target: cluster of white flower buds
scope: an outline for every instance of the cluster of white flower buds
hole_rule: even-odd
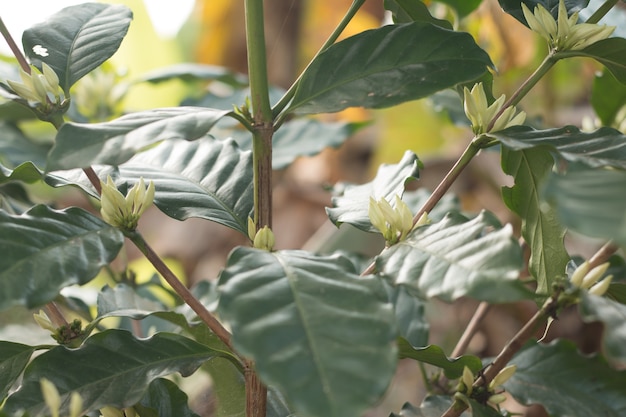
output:
[[[125,197],[118,189],[109,175],[106,183],[101,183],[102,188],[101,201],[101,215],[106,222],[123,230],[132,231],[136,229],[139,218],[148,207],[153,203],[155,192],[155,187],[152,180],[146,188],[143,178],[140,179],[128,192]]]
[[[35,66],[31,66],[31,73],[29,74],[21,68],[20,75],[22,82],[7,80],[8,84],[11,88],[18,96],[27,101],[30,107],[44,114],[49,114],[54,112],[59,109],[65,110],[69,104],[69,100],[66,99],[65,94],[59,84],[59,79],[56,73],[50,66],[43,62],[41,73]]]
[[[517,369],[516,365],[509,365],[501,370],[493,379],[485,392],[486,394],[486,402],[494,405],[498,405],[506,400],[506,395],[501,391],[496,393],[496,389],[507,381],[513,376]],[[475,377],[471,370],[466,366],[465,366],[460,380],[457,387],[457,391],[455,398],[460,400],[466,402],[468,398],[472,398],[472,394],[474,393],[474,388],[473,386]],[[477,396],[482,398],[482,395]]]
[[[384,197],[378,200],[370,196],[368,214],[371,224],[382,233],[385,240],[388,246],[395,244],[405,239],[409,232],[415,228],[430,223],[426,213],[421,217],[417,223],[413,226],[413,214],[407,205],[401,199],[397,194],[395,197],[395,207],[392,207],[390,203]]]
[[[509,127],[523,124],[526,117],[525,111],[518,112],[514,106],[510,106],[500,113],[507,98],[503,94],[489,106],[482,83],[476,83],[470,91],[466,86],[464,89],[464,111],[471,123],[473,132],[478,135],[502,130]],[[489,126],[492,121],[498,114],[500,114],[492,125],[493,126]]]
[[[254,248],[259,249],[266,250],[272,252],[275,244],[275,236],[271,229],[267,225],[257,231],[255,223],[253,219],[249,217],[248,220],[248,234],[249,238],[252,242]]]
[[[602,264],[591,269],[589,262],[586,261],[577,267],[570,278],[570,281],[574,287],[586,290],[591,294],[599,296],[604,296],[610,285],[613,277],[612,274],[601,280],[600,280],[606,272],[609,266],[608,262]]]

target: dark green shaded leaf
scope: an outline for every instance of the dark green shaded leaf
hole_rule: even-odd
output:
[[[15,383],[28,363],[35,349],[34,347],[17,343],[5,341],[0,341],[0,399],[5,399],[10,389]]]
[[[156,84],[174,79],[179,79],[186,82],[199,80],[214,81],[219,81],[234,87],[245,87],[248,83],[247,78],[241,74],[233,72],[226,68],[212,65],[199,64],[193,63],[182,63],[155,70],[143,75],[137,82],[147,82]]]
[[[370,196],[377,200],[384,198],[395,208],[395,195],[402,196],[405,186],[409,182],[418,178],[420,162],[418,158],[414,153],[407,151],[399,163],[390,165],[384,164],[379,167],[376,177],[371,182],[360,185],[341,184],[335,187],[338,195],[332,198],[333,208],[325,209],[331,221],[339,226],[343,223],[348,223],[364,231],[377,232],[378,230],[371,224],[368,213]]]
[[[125,184],[128,188],[142,177],[147,181],[155,181],[155,205],[167,215],[180,221],[192,217],[204,218],[237,230],[247,236],[247,219],[253,213],[252,153],[248,151],[241,151],[232,140],[218,141],[210,139],[201,139],[193,142],[180,141],[166,141],[147,151],[139,154],[126,163],[119,167],[119,177],[112,176],[118,186]],[[103,167],[97,170],[101,178],[105,177],[111,170]]]
[[[476,9],[482,2],[482,0],[437,0],[437,1],[448,5],[455,10],[459,17],[461,18],[466,16]]]
[[[505,173],[513,176],[516,184],[512,187],[503,187],[502,192],[504,201],[509,208],[522,218],[522,234],[531,251],[528,267],[531,274],[537,281],[537,293],[546,294],[551,290],[552,284],[564,276],[569,256],[564,247],[563,240],[565,231],[559,222],[553,209],[544,207],[540,198],[540,187],[544,180],[551,171],[554,161],[552,157],[545,148],[535,148],[513,151],[503,147],[502,152],[502,166]]]
[[[393,304],[396,317],[396,321],[400,336],[412,346],[417,347],[425,346],[428,344],[429,328],[430,327],[425,315],[425,301],[409,293],[405,287],[401,286],[393,286],[385,284],[388,293],[390,302]]]
[[[151,382],[146,393],[137,406],[139,412],[142,417],[174,417],[199,417],[189,408],[187,395],[172,381],[162,378],[158,378]]]
[[[524,3],[532,12],[539,5],[541,5],[552,14],[555,19],[558,17],[558,12],[559,0],[498,0],[501,6],[505,12],[511,15],[528,27],[528,25],[523,15],[521,3]],[[565,5],[569,15],[584,8],[588,5],[589,0],[565,0]]]
[[[438,297],[446,301],[452,301],[460,297],[465,296],[494,303],[500,303],[529,298],[530,292],[516,279],[522,266],[522,253],[509,225],[502,228],[494,215],[484,212],[470,221],[458,213],[450,213],[440,222],[415,229],[405,240],[384,250],[376,259],[377,270],[391,279],[395,285],[404,285],[424,298]]]
[[[25,106],[14,101],[10,101],[2,102],[4,100],[0,99],[0,118],[4,121],[9,121],[13,122],[28,119],[35,119],[36,117],[33,111]],[[0,84],[0,97],[2,97],[2,87]],[[19,80],[19,76],[13,79],[17,80],[15,81]]]
[[[537,130],[527,126],[517,126],[489,134],[497,138],[505,146],[514,150],[522,150],[540,146],[556,153],[567,161],[576,162],[581,162],[592,167],[601,167],[608,166],[622,169],[626,169],[626,135],[615,129],[607,127],[603,127],[593,132],[581,132],[576,126],[567,126],[560,128]]]
[[[390,417],[441,417],[445,412],[453,403],[453,399],[451,396],[437,395],[429,395],[423,401],[419,408],[409,403],[405,403],[399,414],[392,413]],[[468,411],[461,414],[462,417],[467,417],[470,415]]]
[[[60,81],[60,85],[67,94],[74,83],[108,59],[116,52],[126,34],[132,18],[132,13],[128,7],[121,5],[114,5],[98,3],[86,3],[78,5],[67,7],[52,16],[44,22],[34,26],[24,32],[22,40],[25,54],[32,64],[40,68],[42,62],[48,64],[56,73]],[[46,49],[45,54],[37,53],[40,46]]]
[[[205,136],[217,121],[229,112],[220,110],[188,107],[179,108],[167,108],[138,112],[123,116],[110,122],[88,124],[66,123],[61,127],[57,135],[56,142],[47,159],[47,170],[52,171],[86,167],[99,164],[108,165],[121,165],[137,153],[163,140],[174,139],[194,140]]]
[[[449,359],[445,354],[441,348],[435,345],[431,345],[424,347],[413,347],[403,338],[398,338],[399,358],[410,358],[415,360],[433,365],[442,369],[447,378],[454,379],[461,377],[464,367],[467,366],[474,373],[478,372],[483,366],[481,360],[477,356],[471,355],[464,355],[458,358],[453,359]]]
[[[626,85],[626,39],[622,38],[609,38],[597,42],[587,47],[580,51],[575,51],[577,56],[583,56],[592,58],[604,65],[619,82]]]
[[[124,237],[120,231],[80,208],[72,208],[58,212],[40,204],[21,216],[13,216],[0,211],[0,300],[0,309],[19,304],[31,307],[44,304],[55,298],[60,289],[68,285],[85,283],[92,279],[102,267],[114,259],[122,246]]]
[[[579,310],[584,321],[589,322],[593,322],[598,321],[604,323],[603,342],[604,352],[607,357],[622,364],[626,364],[626,305],[610,299],[603,297],[596,296],[583,292]]]
[[[9,168],[14,168],[28,161],[32,162],[35,165],[41,167],[45,166],[46,157],[50,149],[49,145],[38,144],[32,141],[17,128],[13,125],[4,123],[0,123],[0,131],[3,133],[0,136],[0,162]]]
[[[517,366],[517,372],[504,384],[504,388],[520,403],[526,405],[540,403],[551,416],[586,417],[590,416],[619,417],[626,414],[626,398],[625,391],[626,371],[617,371],[609,368],[605,361],[599,357],[588,357],[580,354],[572,342],[562,340],[546,345],[533,345],[520,352],[511,362]]]
[[[13,414],[24,411],[33,417],[43,415],[48,411],[40,390],[40,378],[46,378],[56,385],[61,397],[61,415],[67,415],[70,394],[75,391],[82,397],[85,412],[95,410],[107,405],[120,408],[131,406],[140,401],[148,389],[149,384],[157,378],[178,372],[185,376],[190,375],[204,362],[212,358],[222,356],[222,352],[211,349],[204,345],[182,336],[168,333],[159,333],[147,339],[137,339],[129,332],[112,329],[90,336],[80,348],[70,349],[60,346],[52,349],[34,359],[27,368],[21,388],[10,396],[5,406],[8,413]]]
[[[2,184],[14,181],[18,181],[26,183],[34,183],[44,178],[44,174],[31,162],[26,162],[13,169],[9,169],[0,164],[0,184]]]
[[[543,194],[544,199],[546,199],[555,207],[560,220],[564,226],[587,236],[608,239],[613,239],[622,244],[626,244],[626,199],[624,199],[624,191],[626,187],[626,171],[592,169],[581,166],[576,169],[570,169],[566,174],[552,174],[548,179]]]
[[[622,304],[626,304],[626,283],[612,283],[609,287],[607,293],[607,297],[617,302]]]
[[[415,22],[401,25],[388,25],[377,29],[366,31],[337,43],[327,49],[312,62],[303,75],[287,112],[308,113],[335,112],[350,107],[382,108],[425,97],[439,91],[477,78],[492,66],[489,56],[477,45],[469,34],[451,31],[425,22]]]
[[[218,311],[231,326],[233,333],[233,342],[238,351],[254,360],[259,374],[267,384],[279,388],[296,412],[304,415],[335,416],[358,415],[379,399],[386,389],[395,370],[397,355],[393,342],[396,336],[392,307],[386,300],[385,290],[377,277],[359,277],[349,260],[340,256],[320,257],[301,251],[270,252],[240,247],[232,252],[219,280],[221,295]]]
[[[626,85],[620,83],[609,72],[605,71],[595,76],[592,90],[591,103],[597,115],[605,126],[610,126],[616,121],[616,117],[619,111],[626,106]]]
[[[427,7],[422,1],[417,0],[384,0],[384,8],[392,13],[393,21],[396,23],[408,23],[416,21],[421,21],[433,24],[447,29],[451,29],[453,28],[451,23],[445,20],[434,18],[430,13]]]

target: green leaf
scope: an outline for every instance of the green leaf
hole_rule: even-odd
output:
[[[399,356],[401,359],[408,358],[433,365],[442,369],[445,375],[449,379],[454,379],[462,377],[463,369],[466,365],[473,373],[477,373],[483,366],[481,360],[477,356],[471,355],[464,355],[458,358],[453,359],[449,359],[441,348],[435,345],[431,345],[424,347],[414,347],[410,345],[408,341],[403,338],[398,338]]]
[[[137,82],[147,82],[156,84],[175,79],[179,79],[185,82],[189,82],[198,80],[219,81],[234,87],[243,87],[248,85],[248,81],[246,77],[241,74],[232,71],[224,67],[210,65],[191,63],[182,63],[160,68],[143,75]]]
[[[580,167],[570,169],[566,174],[550,174],[542,195],[556,210],[560,220],[564,226],[587,236],[608,239],[613,239],[622,244],[626,244],[626,199],[622,198],[626,186],[626,172],[622,171],[593,169]]]
[[[504,201],[509,208],[522,218],[522,235],[531,249],[531,254],[528,265],[529,271],[537,281],[537,293],[546,294],[551,290],[552,284],[565,275],[565,271],[569,256],[564,247],[563,242],[565,231],[559,222],[553,209],[543,207],[540,197],[540,186],[551,171],[554,161],[551,155],[543,148],[534,148],[517,151],[512,151],[503,146],[502,151],[502,166],[505,173],[513,176],[516,184],[512,187],[503,187],[502,192]]]
[[[0,341],[0,400],[4,399],[20,376],[28,363],[35,349],[34,347],[17,343],[5,341]]]
[[[222,352],[211,349],[204,345],[182,336],[168,333],[159,333],[147,339],[137,339],[130,332],[112,329],[94,335],[87,339],[82,346],[76,349],[70,349],[60,346],[54,348],[34,359],[26,369],[21,388],[8,398],[5,408],[10,415],[23,411],[33,417],[47,414],[47,408],[40,390],[40,378],[46,378],[55,384],[61,397],[61,415],[67,415],[70,395],[74,391],[82,396],[85,413],[108,405],[120,408],[131,406],[140,401],[148,389],[149,384],[155,379],[178,372],[184,376],[190,375],[204,362],[212,358],[221,356]]]
[[[518,366],[515,374],[504,384],[504,388],[520,403],[526,405],[540,403],[551,416],[587,417],[591,416],[620,417],[626,414],[626,400],[625,391],[626,371],[617,371],[610,368],[602,358],[584,356],[579,353],[572,342],[562,340],[546,345],[535,344],[520,352],[511,362]]]
[[[119,178],[108,168],[101,167],[96,169],[100,177],[104,179],[109,172],[118,186],[125,184],[129,187],[137,182],[142,177],[147,181],[154,181],[155,191],[154,203],[163,212],[174,219],[183,220],[194,217],[210,220],[238,231],[247,236],[247,222],[253,211],[252,155],[251,151],[241,151],[232,140],[218,141],[206,138],[191,142],[181,140],[175,141],[166,141],[147,151],[138,154],[119,168]]]
[[[421,21],[429,23],[448,29],[453,29],[452,24],[446,20],[438,19],[433,17],[427,7],[422,1],[408,0],[384,0],[384,5],[385,9],[391,12],[395,23],[407,23],[415,21]]]
[[[129,114],[109,122],[89,124],[65,123],[58,132],[56,142],[47,159],[47,171],[81,168],[99,164],[110,165],[119,165],[128,160],[137,153],[161,141],[168,139],[177,139],[194,140],[205,136],[217,121],[229,112],[220,110],[188,107],[156,109]]]
[[[68,7],[51,16],[48,20],[24,31],[22,42],[25,53],[31,63],[41,69],[41,63],[45,62],[56,72],[63,90],[68,94],[71,86],[82,77],[96,68],[113,55],[117,50],[126,34],[132,18],[132,13],[128,7],[121,5],[112,5],[97,3],[86,3]],[[39,51],[42,46],[47,51],[42,55]]]
[[[505,146],[514,150],[522,150],[541,146],[556,153],[567,161],[583,163],[592,167],[603,167],[608,166],[622,169],[626,169],[626,135],[615,129],[607,127],[603,127],[593,132],[581,132],[576,126],[567,126],[560,128],[537,130],[527,126],[517,126],[489,134],[496,138]]]
[[[622,38],[609,38],[597,42],[587,47],[580,51],[575,51],[577,56],[583,56],[592,58],[603,64],[620,83],[626,84],[626,39]]]
[[[378,400],[385,391],[395,370],[397,357],[394,342],[396,335],[393,312],[381,283],[377,277],[359,277],[349,260],[340,256],[320,257],[301,251],[270,252],[240,247],[232,252],[219,280],[221,295],[218,312],[232,326],[233,342],[238,351],[254,360],[260,377],[268,384],[277,387],[285,396],[296,412],[304,415],[335,416],[360,415],[366,408]]]
[[[0,309],[19,304],[25,305],[29,308],[47,303],[55,298],[61,288],[76,283],[83,284],[95,277],[101,268],[115,258],[123,243],[124,238],[122,232],[78,207],[56,211],[40,204],[21,216],[13,216],[0,211],[0,261]]]
[[[146,393],[136,407],[142,417],[165,417],[169,416],[184,417],[199,417],[189,408],[188,401],[188,396],[172,381],[162,378],[157,378],[151,382]]]
[[[384,250],[376,259],[377,270],[392,280],[395,285],[405,285],[424,298],[438,297],[449,302],[463,296],[496,303],[500,303],[529,298],[530,292],[523,287],[517,278],[522,267],[522,253],[509,225],[502,228],[493,214],[483,212],[470,221],[458,213],[450,213],[440,222],[417,228],[403,241]]]
[[[34,165],[42,167],[45,166],[46,157],[50,147],[49,145],[35,143],[26,136],[23,132],[13,125],[5,123],[0,123],[0,129],[3,133],[0,137],[0,162],[8,167],[14,168],[28,161],[32,162]]]
[[[0,164],[0,184],[9,183],[14,181],[18,181],[31,184],[44,178],[44,174],[31,162],[25,162],[14,169],[9,169]]]
[[[528,8],[532,11],[539,5],[541,5],[552,14],[555,19],[558,17],[558,12],[559,0],[499,0],[500,5],[505,12],[511,15],[526,26],[528,26],[522,11],[521,3],[525,3]],[[589,0],[565,0],[566,9],[568,10],[568,15],[587,7]]]
[[[611,73],[605,71],[595,76],[594,79],[591,102],[594,109],[604,126],[610,126],[616,122],[616,117],[618,113],[626,104],[626,85],[619,83]]]
[[[476,78],[493,66],[489,56],[477,45],[469,34],[451,31],[425,22],[414,22],[401,25],[389,25],[373,30],[369,30],[334,44],[313,60],[301,79],[287,112],[306,113],[335,112],[350,107],[382,108],[425,97],[439,91]]]
[[[603,341],[604,353],[611,360],[626,364],[626,305],[610,299],[603,297],[596,296],[583,292],[579,310],[584,321],[587,322],[594,322],[599,321],[604,324]]]
[[[334,207],[326,209],[329,219],[339,227],[343,223],[351,224],[361,230],[373,232],[379,232],[371,223],[368,215],[369,201],[370,196],[377,200],[384,197],[395,208],[395,195],[402,196],[406,183],[415,180],[419,177],[419,169],[420,163],[418,158],[414,153],[407,151],[399,163],[391,165],[383,164],[379,167],[376,177],[369,183],[357,185],[342,184],[334,188],[340,191],[337,196],[333,197],[332,202]]]
[[[286,168],[297,158],[303,156],[313,156],[318,154],[324,149],[330,147],[336,148],[343,144],[347,139],[360,129],[367,125],[367,123],[325,122],[310,118],[305,119],[298,119],[285,123],[275,133],[273,137],[272,168],[278,170]],[[232,135],[242,150],[252,150],[252,136],[246,131],[244,134]]]
[[[437,1],[448,5],[455,10],[459,17],[462,18],[466,16],[476,9],[482,2],[482,0],[439,0]]]
[[[427,345],[429,333],[429,324],[425,314],[425,301],[409,293],[405,287],[401,286],[392,286],[386,283],[385,287],[388,293],[390,302],[393,304],[395,313],[397,326],[399,330],[399,335],[412,346],[419,347]]]

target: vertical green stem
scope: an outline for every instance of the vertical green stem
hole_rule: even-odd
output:
[[[590,16],[585,23],[594,24],[598,22],[617,4],[619,0],[607,0],[594,12],[592,16]]]

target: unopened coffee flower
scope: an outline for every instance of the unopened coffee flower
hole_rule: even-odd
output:
[[[413,216],[409,208],[401,199],[397,194],[395,197],[395,209],[384,197],[378,200],[370,197],[368,213],[371,224],[382,233],[388,245],[392,245],[404,239],[413,228]]]
[[[151,181],[146,188],[143,177],[131,188],[125,197],[118,189],[109,175],[106,183],[102,183],[101,208],[101,215],[106,222],[127,231],[132,231],[136,229],[138,221],[143,213],[153,202],[155,191],[154,183]]]
[[[55,109],[67,106],[68,102],[65,97],[65,95],[59,84],[59,78],[53,69],[45,63],[42,63],[42,69],[41,73],[36,67],[32,66],[30,75],[25,70],[20,70],[20,75],[22,82],[8,80],[7,83],[15,93],[23,99],[27,101],[30,106],[46,113],[50,112]]]
[[[591,269],[588,260],[579,265],[570,277],[570,281],[573,286],[584,290],[588,290],[590,294],[601,296],[605,294],[608,289],[613,277],[614,276],[610,275],[601,280],[600,279],[604,276],[610,265],[608,261]]]
[[[564,0],[560,0],[557,20],[554,19],[551,14],[544,6],[540,4],[535,7],[533,12],[523,3],[521,3],[523,13],[531,30],[537,33],[547,40],[551,50],[557,51],[574,50],[580,50],[592,44],[609,37],[615,29],[615,27],[595,24],[583,23],[578,23],[578,11],[568,17],[567,11]]]
[[[523,111],[518,113],[514,106],[509,106],[500,114],[506,99],[505,95],[502,95],[490,105],[488,104],[484,88],[482,83],[476,83],[470,91],[466,86],[464,89],[464,111],[471,123],[473,132],[477,135],[492,132],[499,131],[509,127],[522,124],[525,120],[526,115]],[[499,115],[492,126],[489,126],[498,113]]]

